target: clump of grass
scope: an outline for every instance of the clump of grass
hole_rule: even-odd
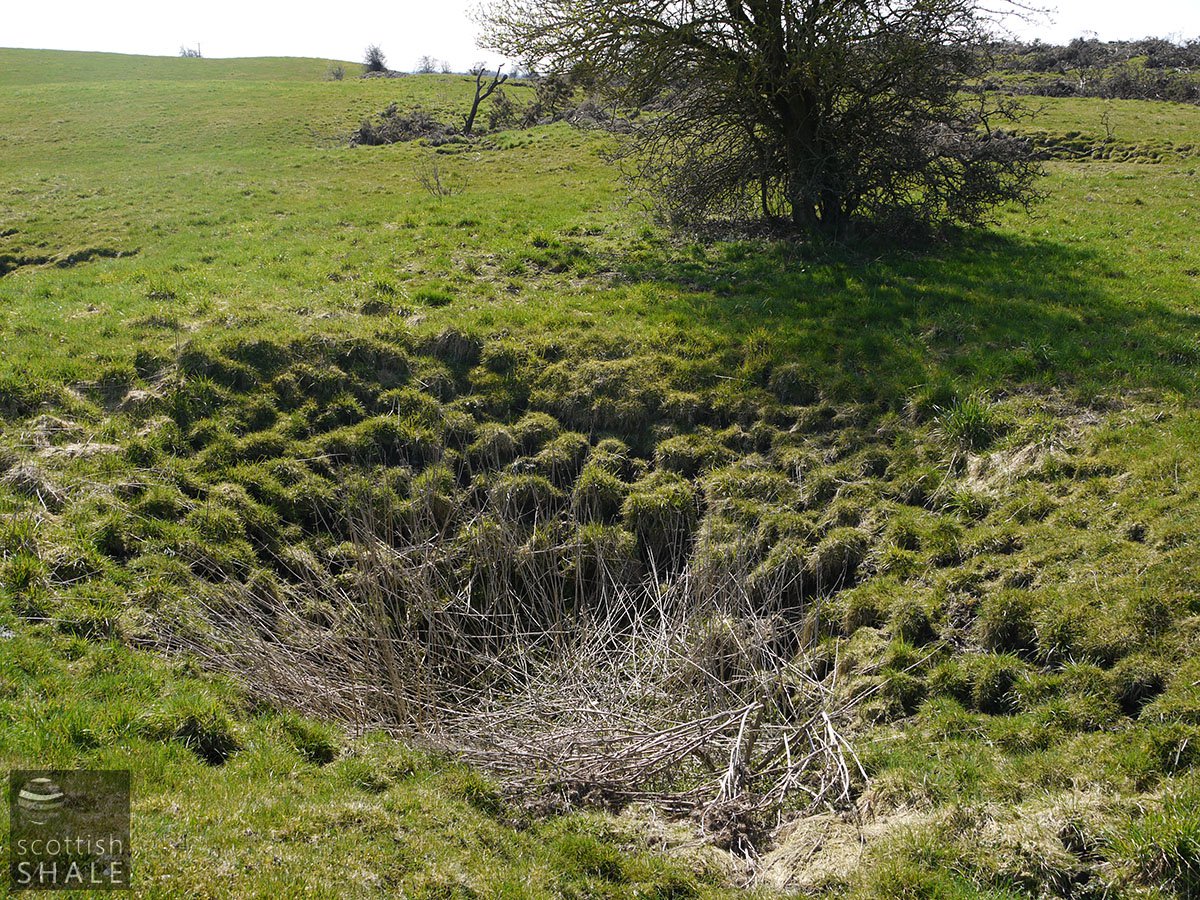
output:
[[[832,591],[853,584],[859,568],[866,558],[870,546],[868,536],[858,528],[843,527],[834,529],[825,536],[811,552],[807,564],[817,591]]]
[[[891,600],[890,593],[900,588],[896,582],[885,579],[880,579],[842,593],[838,601],[841,608],[840,627],[844,635],[851,636],[861,627],[876,627],[884,621],[886,609]]]
[[[963,399],[956,400],[948,407],[938,408],[934,432],[939,439],[953,447],[971,450],[979,450],[988,446],[1005,431],[1006,425],[983,395],[974,394]]]
[[[433,288],[423,288],[413,293],[412,298],[415,303],[429,307],[438,308],[450,305],[454,300],[453,296],[449,291]]]
[[[577,478],[588,455],[590,447],[586,437],[574,432],[564,432],[549,440],[533,458],[533,466],[559,488],[568,488]]]
[[[286,712],[278,715],[277,722],[289,741],[306,761],[321,766],[327,765],[335,760],[339,751],[340,741],[337,731],[330,725],[303,718],[293,712]]]
[[[1108,852],[1127,867],[1136,880],[1147,887],[1169,890],[1178,897],[1190,897],[1200,893],[1200,794],[1194,778],[1168,788],[1160,800],[1149,809],[1129,816],[1113,830],[1106,843]]]
[[[680,476],[665,472],[655,472],[634,484],[622,507],[622,515],[625,526],[637,537],[639,547],[648,559],[661,565],[676,566],[687,556],[697,519],[696,493],[691,485]]]
[[[173,741],[183,746],[209,765],[222,765],[241,748],[236,726],[227,709],[218,701],[190,698],[179,703],[176,708],[155,712],[151,718],[140,725],[141,733],[152,739]]]
[[[683,435],[679,435],[660,442],[655,449],[655,462],[661,468],[678,473],[687,478],[693,478],[732,459],[733,453],[719,442],[710,432],[698,431]]]
[[[977,634],[983,647],[994,652],[1025,654],[1032,653],[1039,641],[1034,620],[1034,606],[1031,598],[1025,591],[1003,590],[988,595],[981,605],[976,626]]]
[[[1165,688],[1168,674],[1165,665],[1158,659],[1146,653],[1137,653],[1124,658],[1113,668],[1112,675],[1117,702],[1126,715],[1137,718],[1144,706],[1162,693]]]
[[[599,462],[589,462],[576,482],[572,494],[572,507],[575,514],[581,521],[611,523],[616,521],[630,490],[628,485]]]
[[[497,513],[510,521],[531,522],[540,518],[552,518],[561,504],[563,497],[560,491],[546,478],[530,474],[506,474],[497,479],[490,489],[490,504]]]
[[[889,631],[896,637],[910,644],[919,646],[930,642],[935,636],[934,628],[927,608],[921,597],[908,594],[901,594],[892,602],[888,622]]]
[[[801,364],[787,364],[774,368],[768,379],[768,388],[784,403],[799,405],[809,405],[819,400],[819,389],[814,374]]]

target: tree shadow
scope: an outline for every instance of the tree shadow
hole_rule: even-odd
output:
[[[1094,252],[1046,240],[977,233],[931,252],[890,252],[872,258],[861,250],[807,247],[786,243],[727,243],[666,255],[647,254],[627,260],[622,274],[628,282],[657,286],[656,317],[682,328],[706,328],[715,336],[765,343],[774,357],[803,364],[813,381],[832,396],[885,402],[910,393],[916,386],[950,379],[969,389],[1026,384],[1070,389],[1081,399],[1130,389],[1195,391],[1200,360],[1200,315],[1145,296],[1116,263]]]

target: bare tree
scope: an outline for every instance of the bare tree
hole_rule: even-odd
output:
[[[442,60],[439,64],[439,70],[441,74],[452,74],[453,70],[450,62],[446,60]]]
[[[646,0],[495,0],[486,14],[485,43],[540,70],[563,73],[585,66],[603,99],[634,109],[651,107],[656,114],[640,117],[623,145],[626,169],[638,185],[651,188],[667,211],[677,220],[758,216],[789,221],[795,228],[842,236],[858,223],[936,225],[985,222],[994,206],[1007,201],[1031,202],[1036,168],[1029,145],[994,126],[1014,110],[972,88],[988,65],[981,49],[990,35],[983,0]]]
[[[436,70],[437,62],[431,55],[423,55],[417,60],[416,71],[417,74],[433,74]]]
[[[475,75],[475,91],[470,111],[465,118],[463,134],[469,137],[472,133],[480,104],[494,93],[498,87],[508,80],[508,74],[502,74],[503,65],[499,66],[494,74],[487,80],[488,70],[482,63],[470,69],[470,74]]]

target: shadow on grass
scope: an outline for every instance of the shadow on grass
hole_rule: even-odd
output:
[[[892,254],[871,258],[852,250],[815,249],[786,243],[726,243],[667,256],[648,254],[625,261],[626,283],[657,285],[660,301],[654,316],[682,328],[706,328],[716,337],[765,345],[776,361],[796,361],[811,369],[811,376],[830,396],[885,401],[904,396],[918,385],[950,379],[969,389],[1027,384],[1068,388],[1081,400],[1129,389],[1195,391],[1200,360],[1200,315],[1143,296],[1144,288],[1096,253],[1048,241],[978,233],[931,253]]]

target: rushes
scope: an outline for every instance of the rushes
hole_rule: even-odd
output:
[[[211,666],[240,675],[251,689],[274,703],[361,729],[383,729],[422,747],[449,752],[501,778],[512,790],[563,804],[654,801],[677,811],[698,811],[709,830],[749,853],[755,828],[782,806],[812,809],[849,804],[865,777],[844,731],[852,702],[834,680],[814,678],[802,620],[807,606],[783,610],[734,588],[717,589],[685,570],[672,579],[652,566],[641,575],[615,565],[585,543],[531,538],[540,526],[513,522],[493,523],[464,562],[438,538],[398,540],[396,523],[366,515],[355,530],[358,566],[351,579],[311,579],[267,609],[231,584],[227,602],[207,608],[209,629],[186,640]],[[560,560],[570,554],[589,556],[586,566],[563,567]]]

